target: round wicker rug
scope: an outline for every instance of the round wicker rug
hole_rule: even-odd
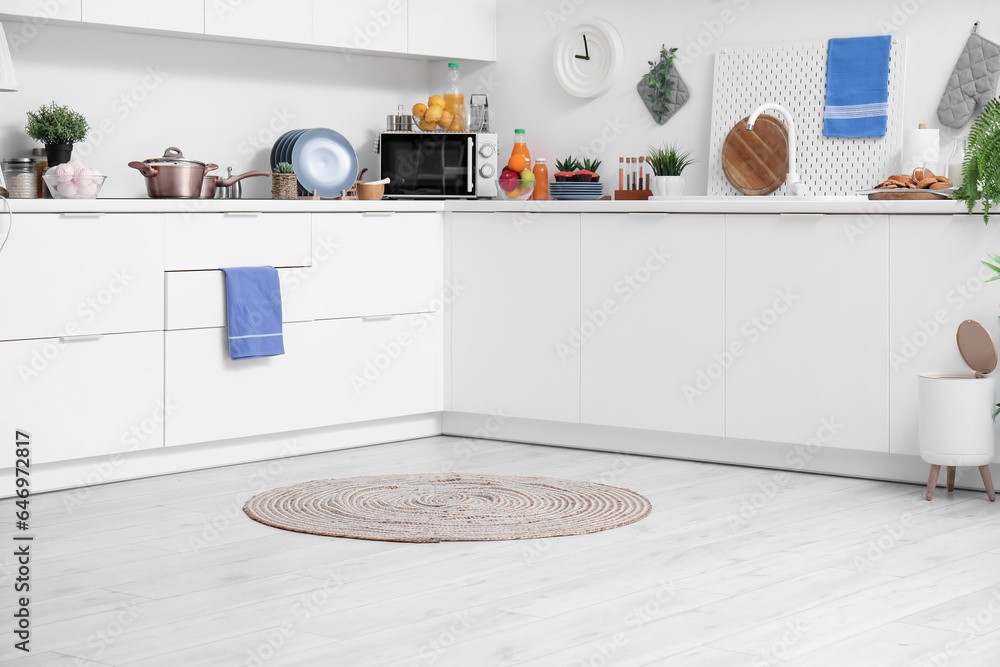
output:
[[[267,525],[296,532],[360,539],[405,542],[480,541],[527,539],[593,533],[625,525],[646,517],[653,507],[647,498],[630,490],[596,483],[542,477],[466,474],[403,474],[315,480],[263,492],[251,498],[242,509],[249,517]]]

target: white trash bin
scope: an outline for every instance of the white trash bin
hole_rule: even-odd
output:
[[[977,322],[968,319],[959,326],[957,336],[958,347],[963,358],[972,370],[967,372],[943,372],[923,373],[918,376],[919,408],[919,446],[921,458],[931,466],[925,498],[932,500],[941,466],[947,467],[947,490],[953,492],[956,466],[975,466],[979,468],[990,502],[996,498],[988,465],[994,457],[994,425],[991,417],[996,401],[996,379],[988,376],[997,366],[997,350],[989,333]]]

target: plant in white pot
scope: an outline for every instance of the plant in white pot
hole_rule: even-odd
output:
[[[653,196],[682,196],[684,189],[684,179],[682,175],[683,170],[695,161],[691,157],[691,152],[679,152],[675,146],[666,143],[658,148],[650,146],[646,159],[654,175],[651,180],[651,188]]]

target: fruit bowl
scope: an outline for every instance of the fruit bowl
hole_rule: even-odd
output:
[[[508,178],[506,179],[501,176],[497,181],[498,192],[496,199],[503,201],[520,201],[529,199],[536,184],[535,179]]]

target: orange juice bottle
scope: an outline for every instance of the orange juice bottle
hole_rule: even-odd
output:
[[[548,172],[545,158],[538,158],[533,169],[533,173],[536,180],[534,189],[531,198],[533,200],[547,200],[549,197]]]
[[[531,158],[530,153],[526,145],[524,129],[515,129],[514,144],[511,155],[512,159],[515,155],[519,155],[523,156],[525,164],[524,169],[531,169]]]
[[[449,63],[448,70],[448,86],[443,98],[445,102],[445,110],[453,116],[453,120],[447,130],[451,132],[465,132],[467,127],[464,95],[460,92],[459,81],[459,63]]]

